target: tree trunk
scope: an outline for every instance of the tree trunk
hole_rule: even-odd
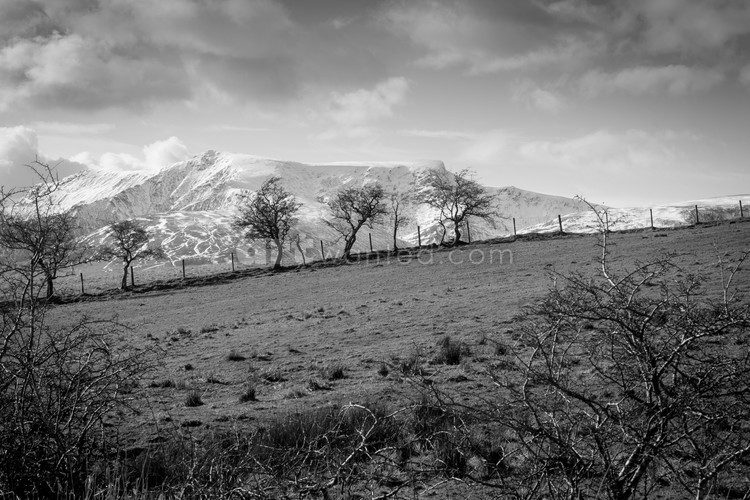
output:
[[[460,228],[460,222],[458,221],[454,221],[454,234],[455,232],[454,240],[452,246],[456,247],[459,243],[461,235]]]
[[[274,240],[274,241],[277,247],[277,255],[276,260],[273,267],[273,271],[274,270],[280,269],[283,256],[283,244],[280,239]]]
[[[348,260],[351,252],[351,250],[356,240],[356,234],[352,234],[350,237],[345,239],[345,243],[344,252],[342,256],[343,261],[344,260]]]
[[[398,222],[394,222],[393,237],[393,250],[396,251],[398,250],[397,241]]]
[[[123,275],[121,285],[121,289],[123,290],[127,290],[127,282],[129,266],[129,263],[128,263],[124,265],[123,270]]]
[[[46,277],[47,286],[46,297],[48,299],[52,297],[54,293],[54,289],[53,280],[54,279],[50,273]]]
[[[300,252],[303,261],[303,265],[306,265],[306,258],[305,253],[302,247],[301,248],[301,243],[300,238],[298,238],[295,240],[296,246]]]

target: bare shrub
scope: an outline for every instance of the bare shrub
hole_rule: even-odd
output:
[[[0,288],[0,491],[15,497],[54,497],[60,494],[79,496],[83,493],[87,479],[94,473],[90,464],[107,464],[116,435],[109,421],[116,411],[127,411],[129,394],[148,365],[148,350],[139,352],[113,348],[108,340],[127,329],[114,321],[95,321],[83,318],[58,325],[48,322],[49,301],[42,300],[51,289],[49,264],[43,260],[57,251],[54,247],[68,236],[56,233],[58,225],[42,223],[54,212],[49,197],[59,186],[50,169],[41,172],[41,184],[25,192],[28,211],[24,217],[36,219],[37,252],[20,252],[6,236],[13,232],[11,218],[16,216],[14,194],[0,188],[0,275],[2,281]]]
[[[733,497],[749,490],[750,461],[750,352],[741,341],[750,332],[750,304],[731,285],[742,281],[743,265],[750,252],[746,252],[730,265],[719,260],[719,287],[708,288],[706,278],[683,272],[666,257],[619,274],[612,270],[603,236],[600,275],[594,278],[577,275],[557,276],[553,287],[542,302],[525,310],[519,320],[519,343],[511,349],[517,369],[491,369],[491,377],[498,389],[496,398],[466,407],[443,399],[440,407],[464,412],[465,419],[454,431],[453,441],[466,457],[475,452],[498,471],[492,480],[481,479],[507,494],[528,499],[598,497],[625,499],[675,495],[700,499]],[[502,448],[477,446],[470,438],[487,426],[505,439]]]

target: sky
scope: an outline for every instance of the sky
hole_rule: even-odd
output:
[[[516,187],[561,196],[580,195],[593,202],[619,206],[650,205],[750,192],[750,1],[739,0],[0,0],[0,184],[7,188],[30,183],[32,173],[24,165],[36,159],[56,165],[61,176],[87,167],[150,172],[210,149],[304,162],[441,160],[454,172],[468,167],[484,185]]]

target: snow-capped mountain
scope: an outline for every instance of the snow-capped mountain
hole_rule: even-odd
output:
[[[248,155],[209,151],[151,174],[87,170],[64,179],[55,199],[61,209],[70,210],[78,216],[89,244],[96,245],[107,239],[106,226],[116,221],[137,218],[154,234],[154,243],[160,243],[172,261],[183,259],[218,262],[228,260],[231,253],[242,262],[265,264],[269,250],[263,241],[246,241],[231,225],[241,192],[257,190],[271,175],[280,177],[285,188],[302,203],[295,241],[289,242],[285,262],[302,262],[302,255],[311,260],[320,259],[321,243],[327,256],[339,255],[342,247],[337,234],[322,222],[327,216],[327,200],[341,188],[379,182],[387,192],[406,191],[417,193],[425,189],[425,180],[430,170],[446,170],[441,161],[397,162],[357,162],[326,164],[308,164],[276,160]],[[471,238],[477,240],[512,234],[515,226],[518,232],[555,230],[558,214],[563,215],[568,231],[585,228],[589,210],[585,203],[573,199],[536,193],[512,187],[487,188],[495,197],[499,215],[493,224],[480,220],[470,220]],[[417,245],[419,225],[422,244],[440,241],[442,231],[436,222],[436,213],[428,206],[416,203],[412,208],[412,223],[399,231],[400,246]],[[370,236],[374,250],[392,248],[392,234],[387,225],[378,225],[373,230],[363,229],[354,248],[354,252],[369,250]]]
[[[136,218],[142,220],[173,261],[185,258],[213,261],[229,260],[231,252],[242,261],[265,263],[266,242],[247,242],[231,225],[241,192],[257,190],[269,176],[281,176],[284,187],[302,203],[297,230],[300,240],[289,244],[288,262],[302,260],[301,253],[312,259],[319,259],[321,240],[327,255],[337,255],[342,247],[337,234],[324,224],[328,199],[341,188],[379,182],[387,192],[406,191],[417,193],[425,189],[424,181],[430,170],[446,170],[441,161],[395,162],[358,162],[323,164],[311,164],[283,161],[242,154],[221,153],[209,151],[182,162],[176,163],[149,175],[138,173],[113,173],[108,171],[88,170],[64,179],[55,200],[62,209],[72,211],[78,216],[90,244],[96,245],[106,239],[106,226],[115,221]],[[511,187],[487,189],[496,195],[499,216],[494,225],[480,220],[470,220],[471,238],[477,240],[512,233],[514,216],[519,229],[527,225],[541,223],[558,213],[582,211],[584,205],[572,199],[535,193]],[[415,204],[412,208],[412,223],[400,230],[399,245],[408,246],[417,244],[419,226],[422,244],[440,241],[443,232],[436,223],[436,212],[425,205]],[[386,224],[362,232],[353,251],[368,251],[370,235],[375,249],[392,248],[392,235]]]

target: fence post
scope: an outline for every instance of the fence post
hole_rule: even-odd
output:
[[[418,238],[418,248],[421,248],[421,235],[420,226],[417,226]]]
[[[650,208],[649,210],[650,212],[650,216],[651,228],[652,230],[656,228],[654,228],[653,215],[653,209]]]
[[[231,255],[231,259],[232,269],[233,273],[235,271],[234,258],[234,254],[232,251]]]
[[[323,243],[321,239],[320,241],[321,257],[321,258],[324,262],[326,259],[325,260],[324,248]]]
[[[513,229],[514,237],[517,237],[516,224],[516,220],[517,219],[513,218]]]
[[[134,287],[134,269],[132,265],[131,265],[130,269],[131,273],[131,287]]]
[[[561,217],[562,216],[558,214],[558,221],[559,225],[560,233],[564,233],[563,228]]]
[[[696,203],[695,208],[696,224],[700,224],[699,213],[698,209],[698,205]]]
[[[744,218],[744,214],[743,209],[742,200],[739,200],[740,212],[740,218]]]
[[[81,295],[83,295],[85,294],[84,287],[84,280],[83,273],[80,273],[81,287]]]
[[[372,238],[371,233],[368,233],[369,239],[370,252],[372,253],[373,251]]]
[[[185,265],[185,261],[186,260],[182,259],[182,276],[184,280],[186,276]]]
[[[467,219],[466,223],[467,227],[467,231],[468,243],[471,243],[471,237],[469,221]]]

